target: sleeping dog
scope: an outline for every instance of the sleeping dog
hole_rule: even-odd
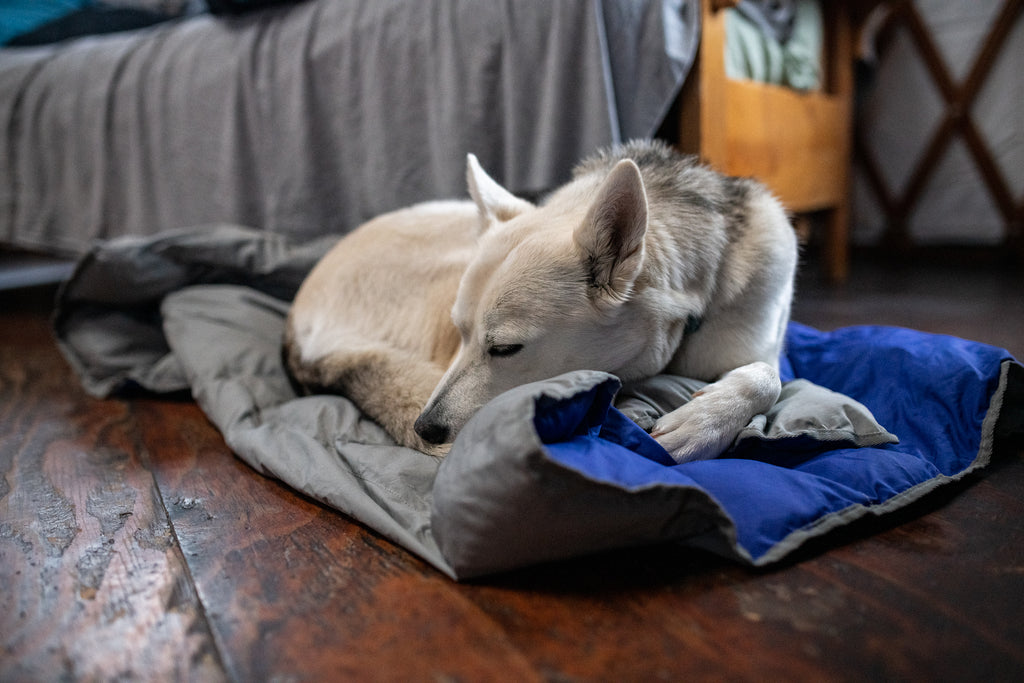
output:
[[[756,181],[722,176],[659,143],[634,142],[602,152],[578,165],[572,180],[536,206],[513,195],[486,174],[472,154],[467,161],[467,180],[472,201],[430,202],[379,216],[344,237],[312,270],[294,299],[285,334],[285,358],[293,378],[309,391],[342,393],[384,427],[400,444],[438,455],[445,453],[459,430],[486,401],[515,386],[579,369],[603,370],[629,382],[665,372],[712,382],[692,400],[660,418],[650,433],[679,462],[718,456],[755,414],[765,412],[780,395],[778,360],[789,315],[797,257],[796,236],[781,205]]]

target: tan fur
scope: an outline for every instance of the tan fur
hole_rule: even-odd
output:
[[[318,263],[302,285],[290,312],[285,337],[286,361],[294,379],[310,391],[340,393],[352,399],[368,415],[380,423],[398,442],[428,452],[438,452],[438,448],[422,441],[413,430],[413,423],[457,350],[460,339],[450,317],[450,305],[436,305],[437,301],[449,301],[473,253],[479,218],[474,205],[467,202],[437,202],[394,212],[370,221],[348,235]]]

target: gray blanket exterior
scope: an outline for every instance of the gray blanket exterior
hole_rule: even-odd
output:
[[[589,392],[610,397],[619,389],[618,380],[604,373],[581,371],[522,387],[498,397],[469,422],[444,463],[422,453],[395,445],[388,435],[343,396],[296,396],[281,363],[281,341],[289,302],[310,267],[333,245],[333,238],[293,247],[281,236],[226,224],[172,232],[151,238],[123,238],[91,250],[60,293],[54,325],[63,352],[90,392],[101,397],[133,385],[159,392],[189,390],[233,450],[249,465],[363,522],[456,579],[629,544],[673,540],[707,548],[742,561],[750,561],[736,544],[732,521],[704,491],[659,488],[638,492],[593,485],[547,457],[533,422],[537,399],[566,400]],[[799,379],[788,384],[775,408],[751,422],[742,438],[760,440],[808,436],[808,416],[814,417],[811,438],[866,446],[895,441],[860,403]],[[617,406],[641,425],[685,401],[703,384],[693,380],[660,376],[621,391]],[[524,490],[521,506],[491,512],[537,522],[526,532],[504,540],[473,532],[477,521],[460,514],[468,497],[484,506],[508,490]]]
[[[682,84],[696,51],[699,15],[695,0],[582,0],[578,2],[503,0],[311,0],[237,18],[201,16],[133,33],[82,39],[50,47],[0,49],[0,243],[82,253],[97,240],[219,222],[242,223],[304,240],[349,229],[375,215],[422,200],[465,196],[464,168],[466,152],[474,152],[492,174],[514,192],[541,192],[567,181],[572,165],[601,146],[653,134]]]
[[[333,244],[336,237],[293,248],[284,237],[231,225],[214,225],[176,231],[153,238],[123,238],[94,249],[80,261],[74,275],[61,291],[54,326],[60,346],[90,393],[103,397],[134,385],[158,392],[189,390],[233,450],[252,467],[354,517],[453,576],[429,532],[431,489],[439,461],[416,451],[398,447],[378,425],[362,416],[352,403],[339,396],[296,396],[281,365],[281,341],[288,304],[307,272]]]
[[[224,285],[188,288],[167,297],[162,308],[168,343],[181,364],[197,402],[222,433],[229,447],[251,466],[355,518],[454,577],[430,532],[433,481],[441,461],[414,450],[397,446],[379,426],[363,416],[351,402],[339,396],[295,396],[280,363],[280,346],[287,304],[249,288]]]

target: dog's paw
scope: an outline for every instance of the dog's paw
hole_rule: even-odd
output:
[[[680,408],[667,414],[657,421],[651,431],[651,435],[672,457],[678,463],[682,463],[717,458],[732,444],[739,431],[748,423],[733,415],[725,415],[706,405],[707,401],[701,401],[702,396],[698,395],[688,403]]]
[[[670,454],[679,463],[715,458],[729,448],[741,430],[748,425],[754,415],[765,412],[777,400],[781,386],[777,372],[765,363],[752,363],[732,371],[716,382],[695,393],[691,401],[660,418],[651,430],[651,434]]]

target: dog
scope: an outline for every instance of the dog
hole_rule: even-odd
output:
[[[578,164],[570,181],[536,205],[515,196],[486,174],[472,154],[467,158],[467,182],[472,201],[429,202],[379,216],[344,237],[312,270],[297,293],[287,321],[283,351],[290,374],[306,391],[339,393],[351,399],[401,444],[435,455],[444,455],[458,431],[486,401],[515,386],[580,369],[607,371],[630,383],[664,372],[711,382],[690,401],[659,418],[650,433],[679,462],[718,457],[753,417],[774,405],[781,391],[778,362],[789,317],[798,253],[796,236],[782,205],[755,180],[723,176],[658,142],[631,142],[604,150]]]

